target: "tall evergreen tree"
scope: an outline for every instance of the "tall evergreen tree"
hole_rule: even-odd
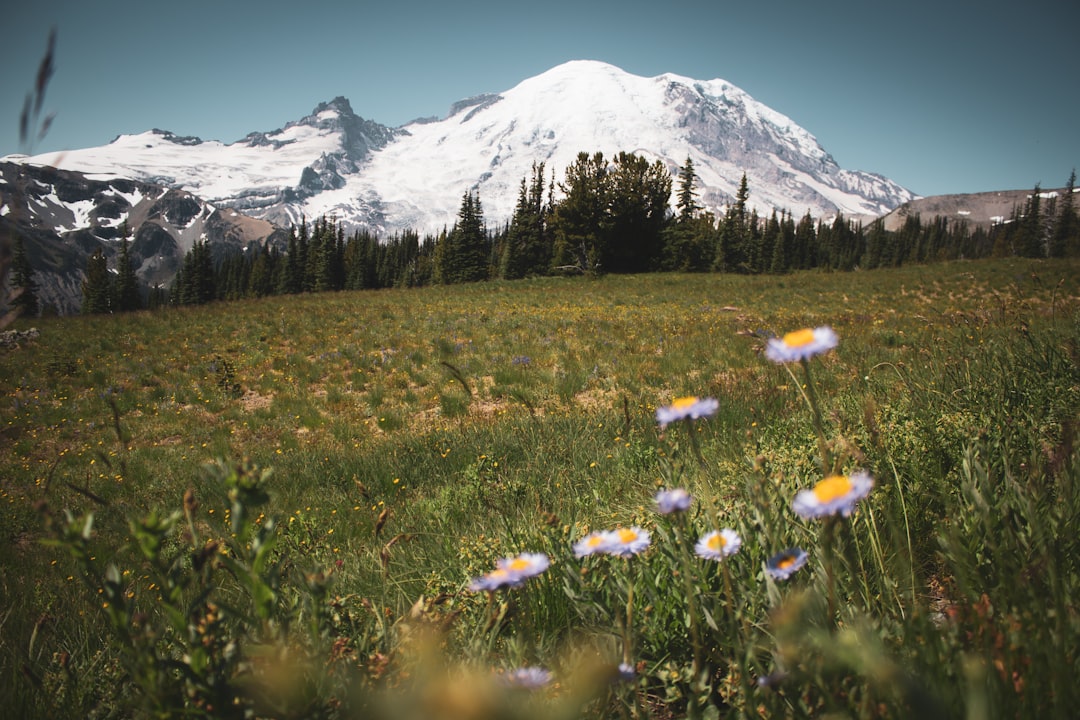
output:
[[[749,196],[748,180],[744,172],[735,198],[735,203],[728,207],[721,225],[713,266],[713,270],[746,272],[750,269],[751,239],[750,233],[753,229],[749,221],[747,208]]]
[[[37,284],[33,277],[35,272],[30,263],[25,248],[22,236],[15,235],[12,251],[12,259],[10,279],[11,288],[19,293],[11,303],[22,315],[33,317],[38,315],[40,308],[37,294],[38,288]]]
[[[679,172],[679,186],[677,203],[678,219],[679,223],[689,223],[694,217],[700,208],[696,200],[697,194],[694,188],[696,175],[691,157],[687,156],[686,160]]]
[[[791,267],[795,269],[808,269],[815,266],[816,262],[817,243],[815,223],[808,209],[795,228],[793,260]]]
[[[117,272],[115,289],[116,295],[116,309],[120,312],[128,312],[142,309],[143,305],[139,283],[130,254],[130,243],[125,234],[122,240],[121,248],[117,262]]]
[[[1073,256],[1080,253],[1080,224],[1075,207],[1076,173],[1075,168],[1070,176],[1058,209],[1050,239],[1048,254],[1053,257]]]
[[[1017,253],[1024,257],[1036,258],[1045,256],[1044,249],[1041,204],[1041,186],[1037,183],[1025,206],[1024,212],[1017,227],[1018,237],[1015,245]]]
[[[486,279],[488,272],[489,246],[479,197],[469,191],[463,196],[456,224],[442,241],[443,248],[439,258],[440,265],[438,274],[442,283],[451,284],[476,281]]]
[[[607,236],[603,241],[602,263],[612,272],[642,272],[658,269],[663,250],[664,230],[667,224],[672,187],[672,176],[660,160],[650,164],[644,157],[622,151],[616,156],[610,178],[610,193],[608,205]]]
[[[264,244],[258,251],[252,264],[245,290],[245,295],[251,297],[263,297],[271,294],[274,288],[273,282],[274,268],[276,263],[275,252]]]
[[[276,292],[282,294],[296,294],[302,292],[303,286],[303,268],[296,229],[294,225],[290,230],[287,242],[286,253],[282,259],[282,269],[280,277],[280,282]]]
[[[881,218],[877,218],[870,226],[866,235],[866,242],[864,255],[860,264],[866,269],[874,269],[882,265],[882,259],[887,249],[888,233],[885,229],[884,222]]]
[[[580,272],[592,273],[601,271],[609,222],[608,208],[610,195],[610,183],[607,164],[602,153],[598,152],[590,156],[587,152],[581,152],[565,172],[565,180],[558,185],[564,197],[555,207],[553,221],[554,229],[553,268],[558,269],[576,268]]]
[[[212,255],[208,241],[203,240],[195,242],[192,248],[185,255],[181,271],[178,275],[179,292],[178,303],[184,305],[195,305],[209,303],[217,297],[216,289],[215,274]]]
[[[111,312],[112,308],[113,291],[111,275],[108,269],[107,259],[99,246],[88,260],[85,279],[82,288],[83,299],[81,308],[82,314],[97,314]]]
[[[783,242],[780,219],[775,208],[766,222],[762,238],[759,265],[759,272],[783,272],[784,262]]]
[[[675,220],[665,231],[663,257],[660,269],[681,272],[706,270],[711,259],[708,252],[713,229],[711,215],[704,221],[697,216],[701,208],[697,203],[694,183],[696,176],[692,160],[688,155],[685,163],[679,170],[679,188],[677,192],[677,214]]]
[[[500,259],[500,275],[507,279],[516,279],[531,275],[547,274],[551,257],[551,243],[548,234],[548,211],[544,203],[544,163],[533,163],[532,176],[528,184],[522,179],[517,205],[507,230]]]

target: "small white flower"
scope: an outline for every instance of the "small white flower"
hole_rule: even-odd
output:
[[[656,494],[654,499],[659,512],[666,515],[677,512],[684,512],[689,509],[692,499],[690,495],[685,489],[679,488],[661,490]]]
[[[658,408],[656,412],[656,418],[662,429],[672,422],[689,419],[693,420],[710,417],[716,413],[719,407],[718,401],[713,398],[699,398],[692,396],[676,398],[671,405]]]
[[[868,495],[874,483],[870,475],[860,470],[847,475],[833,475],[818,482],[812,489],[799,491],[794,498],[792,505],[794,511],[803,519],[820,518],[839,514],[847,517],[852,513],[857,503]]]
[[[646,530],[636,527],[620,528],[612,531],[610,543],[605,551],[609,554],[621,557],[630,557],[638,554],[647,549],[651,541],[650,535]]]
[[[771,557],[766,564],[766,572],[773,578],[779,580],[786,580],[795,572],[804,566],[808,558],[808,554],[800,548],[789,548]]]
[[[590,533],[577,541],[573,546],[575,557],[581,558],[598,553],[606,553],[614,537],[610,531],[598,531]]]
[[[741,546],[742,541],[740,537],[734,530],[726,528],[721,530],[713,530],[701,537],[695,545],[695,553],[702,558],[719,561],[736,553]]]
[[[828,325],[812,329],[808,328],[787,333],[781,338],[770,338],[767,343],[765,351],[766,356],[771,360],[778,363],[785,363],[804,360],[826,352],[838,346],[838,336]]]

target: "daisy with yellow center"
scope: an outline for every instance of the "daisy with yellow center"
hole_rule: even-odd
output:
[[[497,567],[516,574],[525,579],[538,575],[543,572],[549,567],[550,561],[547,555],[543,553],[530,553],[526,552],[514,557],[501,559],[497,563]]]
[[[700,557],[707,559],[719,561],[736,553],[741,546],[742,541],[739,535],[733,530],[726,528],[721,530],[714,530],[702,536],[695,545],[695,553]]]
[[[591,533],[580,539],[573,545],[573,549],[575,557],[580,558],[599,553],[605,553],[612,542],[613,537],[611,531],[598,531]]]
[[[766,564],[766,573],[775,580],[786,580],[795,572],[804,566],[808,558],[808,554],[800,548],[789,548],[769,558]]]
[[[651,541],[650,535],[646,530],[636,527],[619,528],[612,531],[609,544],[605,551],[609,554],[621,557],[630,557],[644,551],[649,545]]]
[[[654,498],[659,513],[666,515],[687,511],[691,507],[692,498],[688,492],[682,488],[675,488],[671,489],[663,489],[657,492]]]
[[[787,333],[781,338],[769,338],[765,350],[766,356],[771,360],[778,363],[785,363],[805,360],[833,349],[838,345],[838,336],[828,325],[816,328],[807,328]]]
[[[516,587],[523,584],[525,580],[540,574],[549,567],[550,561],[547,555],[542,553],[523,553],[515,557],[508,557],[497,561],[496,569],[480,577],[473,579],[468,588],[472,591],[492,591],[507,587]]]
[[[819,518],[837,515],[850,516],[858,502],[868,495],[873,486],[873,478],[863,471],[856,471],[848,475],[832,475],[820,481],[811,489],[798,491],[791,505],[797,514],[804,519]]]
[[[469,590],[473,592],[486,591],[491,592],[506,587],[513,587],[522,584],[523,580],[519,578],[511,572],[502,568],[498,568],[484,575],[473,579],[469,586]]]
[[[662,430],[670,423],[682,420],[695,420],[710,417],[718,411],[719,403],[715,398],[699,398],[695,396],[687,396],[675,399],[671,405],[658,408],[656,412],[656,418]]]

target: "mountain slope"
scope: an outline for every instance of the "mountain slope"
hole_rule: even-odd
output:
[[[207,241],[218,258],[229,251],[241,251],[267,243],[284,245],[287,233],[269,222],[245,216],[230,208],[216,208],[187,192],[145,182],[116,178],[99,178],[67,170],[0,162],[0,231],[22,236],[35,274],[39,303],[62,314],[78,313],[87,259],[100,247],[114,268],[126,228],[130,235],[129,252],[139,278],[149,286],[168,284],[181,266],[185,253],[198,241]]]
[[[343,186],[345,176],[355,174],[371,152],[385,145],[395,135],[393,130],[354,115],[348,100],[340,97],[316,107],[310,115],[272,132],[252,132],[240,141],[224,144],[156,129],[134,135],[121,135],[105,146],[41,155],[31,158],[5,157],[31,164],[51,165],[98,176],[128,178],[186,191],[216,205],[230,207],[284,226],[300,222],[305,199]],[[365,209],[358,205],[354,214],[359,225],[363,222]]]

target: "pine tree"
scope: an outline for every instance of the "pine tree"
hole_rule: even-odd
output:
[[[882,265],[882,258],[887,246],[887,232],[884,226],[884,222],[880,217],[871,224],[866,236],[866,248],[860,264],[866,269],[874,269]]]
[[[766,226],[762,247],[762,255],[763,271],[776,274],[784,272],[786,268],[786,258],[781,221],[774,209]]]
[[[610,192],[602,259],[605,267],[612,272],[643,272],[658,269],[664,246],[664,232],[668,219],[672,187],[671,175],[660,160],[650,164],[644,157],[621,151],[616,157],[610,176]]]
[[[97,314],[111,312],[113,293],[111,276],[103,250],[99,246],[88,260],[85,279],[82,288],[82,299],[81,313],[86,314]]]
[[[295,226],[290,229],[287,245],[286,253],[282,260],[282,269],[277,290],[278,294],[296,294],[302,292],[303,282],[303,269],[296,230]]]
[[[559,270],[574,268],[581,272],[594,273],[601,271],[607,238],[610,189],[607,164],[601,152],[590,155],[581,151],[574,163],[566,169],[564,182],[558,185],[565,197],[555,207],[553,220],[554,242],[552,257],[553,268]]]
[[[463,196],[456,223],[441,243],[442,247],[438,257],[438,273],[439,281],[445,284],[472,282],[486,279],[488,271],[489,246],[479,197],[469,191]]]
[[[522,178],[518,201],[514,214],[507,229],[499,264],[501,276],[507,279],[515,279],[533,275],[545,274],[549,268],[551,253],[551,244],[548,235],[548,210],[543,203],[544,185],[544,163],[533,164],[531,181],[527,184]]]
[[[694,189],[694,183],[696,176],[691,158],[688,155],[684,165],[680,168],[679,177],[679,187],[677,205],[679,223],[689,223],[694,217],[700,208],[696,200],[697,194]]]
[[[771,273],[784,273],[790,270],[794,261],[793,256],[795,249],[796,226],[790,212],[784,211],[781,216],[780,227],[780,236],[774,250],[770,268]]]
[[[40,309],[37,294],[37,285],[33,277],[35,272],[30,263],[27,255],[22,237],[16,234],[12,249],[11,280],[11,286],[18,294],[10,304],[23,315],[33,317],[38,315]]]
[[[728,207],[721,225],[715,257],[713,261],[713,269],[720,271],[731,271],[746,272],[749,268],[751,250],[750,246],[752,229],[747,216],[747,207],[749,195],[748,181],[745,173],[742,174],[734,204]]]
[[[259,250],[252,264],[245,288],[245,295],[249,297],[263,297],[271,294],[273,287],[274,261],[270,249],[264,244]]]
[[[703,224],[697,221],[697,213],[700,209],[696,201],[696,193],[694,189],[695,172],[693,166],[692,159],[688,156],[679,173],[679,189],[677,195],[677,215],[675,221],[664,232],[664,248],[661,269],[665,270],[685,272],[705,269],[703,265],[705,239],[701,232],[706,229]]]
[[[133,263],[130,256],[130,243],[125,234],[122,240],[121,248],[117,263],[117,273],[115,290],[116,294],[116,309],[120,312],[127,312],[142,309],[143,304],[138,280]]]
[[[215,299],[216,295],[216,286],[212,255],[208,241],[195,241],[193,248],[185,254],[182,268],[177,281],[179,287],[178,304],[187,305],[205,304]]]
[[[1036,185],[1026,204],[1024,212],[1018,227],[1018,237],[1015,245],[1017,253],[1024,257],[1035,258],[1044,256],[1043,232],[1040,202],[1042,193],[1040,185]]]
[[[796,263],[792,266],[796,269],[810,269],[816,265],[817,242],[815,224],[809,210],[805,214],[796,227],[794,242]]]
[[[1048,254],[1052,257],[1074,256],[1080,253],[1080,219],[1078,219],[1075,207],[1076,172],[1074,168],[1071,174],[1064,191],[1051,236]]]

